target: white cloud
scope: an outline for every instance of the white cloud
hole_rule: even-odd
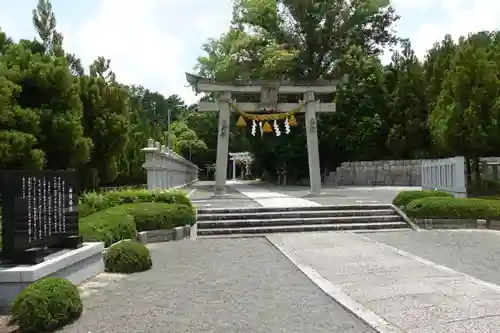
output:
[[[158,81],[156,89],[162,89],[164,93],[174,93],[173,90],[177,88],[176,81],[180,80],[178,64],[180,62],[183,51],[182,41],[171,31],[161,31],[151,21],[151,17],[162,3],[158,1],[148,0],[104,0],[96,15],[92,17],[75,32],[71,31],[62,31],[68,42],[68,48],[76,53],[87,65],[99,56],[103,56],[110,59],[112,68],[116,73],[119,80],[125,83],[141,83],[145,85],[152,81]],[[157,86],[160,81],[164,80],[163,86]]]
[[[159,91],[166,95],[177,94],[188,102],[195,102],[194,93],[187,86],[184,73],[192,70],[197,56],[185,46],[194,38],[202,41],[211,36],[215,37],[226,30],[230,17],[222,10],[211,15],[214,8],[209,8],[207,2],[202,0],[189,0],[185,3],[178,0],[103,0],[96,14],[75,30],[66,25],[60,28],[65,36],[66,48],[80,56],[85,64],[89,64],[100,55],[111,59],[111,66],[120,81],[126,83],[141,84],[150,89]],[[216,2],[228,8],[230,13],[231,6],[228,0]],[[156,19],[160,16],[164,17],[163,23]],[[182,10],[191,8],[192,12]],[[181,64],[190,63],[187,67]],[[186,57],[193,57],[188,61]],[[201,45],[195,45],[198,49]]]
[[[435,42],[442,40],[446,34],[450,34],[454,39],[483,30],[495,30],[500,28],[500,21],[497,20],[500,15],[500,2],[489,0],[476,0],[467,2],[456,0],[441,0],[440,7],[444,15],[438,23],[430,24],[422,24],[415,29],[415,33],[410,36],[417,55],[421,57],[425,56],[427,50],[431,48]]]
[[[432,6],[436,1],[437,0],[393,0],[392,3],[395,7],[403,8],[404,7],[422,9],[428,8]]]

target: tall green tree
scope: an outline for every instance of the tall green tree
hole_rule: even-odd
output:
[[[379,55],[385,47],[395,44],[396,39],[390,27],[398,18],[388,1],[366,0],[353,1],[333,0],[320,2],[314,1],[239,0],[234,2],[232,26],[220,39],[209,41],[204,47],[206,55],[200,58],[198,64],[198,73],[203,76],[224,81],[234,80],[267,79],[315,80],[321,78],[332,78],[348,73],[352,68],[345,57],[355,53],[358,58]],[[354,100],[362,94],[353,91],[350,106],[345,92],[338,112],[347,115],[343,121],[357,127],[356,119],[363,121],[363,133],[353,140],[355,144],[328,141],[343,137],[342,132],[354,133],[353,129],[337,126],[340,116],[321,117],[319,124],[320,132],[328,132],[321,140],[323,166],[339,162],[338,155],[345,155],[345,150],[362,145],[365,152],[371,152],[380,140],[384,125],[378,113],[384,111],[379,102],[384,100],[382,77],[377,89],[383,92],[376,97],[375,107],[362,108],[362,116],[355,108],[366,103]],[[261,139],[237,135],[249,146],[239,148],[250,148],[259,162],[271,175],[280,164],[292,165],[290,177],[299,179],[307,176],[307,155],[303,123],[303,119],[299,119],[300,126],[293,129],[291,135],[274,138]],[[333,155],[337,155],[337,161],[331,163]],[[332,144],[337,146],[332,154]],[[357,117],[350,116],[357,112]],[[373,142],[374,137],[380,138]]]
[[[452,60],[450,68],[446,73],[441,92],[436,107],[432,110],[429,122],[434,136],[438,144],[449,153],[455,155],[461,155],[467,158],[468,173],[470,182],[471,166],[475,168],[476,179],[480,179],[479,157],[490,154],[499,141],[500,100],[499,95],[500,90],[499,70],[497,56],[498,49],[494,43],[493,39],[495,35],[489,32],[481,32],[460,40]]]
[[[83,124],[85,131],[85,135],[92,139],[94,146],[91,158],[87,166],[97,171],[97,176],[100,182],[107,184],[114,182],[119,176],[118,159],[127,142],[130,121],[128,105],[128,91],[116,82],[116,76],[110,69],[110,61],[100,57],[90,66],[90,75],[81,77],[80,82],[81,91],[80,98],[83,103]]]
[[[28,108],[23,108],[18,104],[16,99],[19,95],[21,91],[21,87],[13,82],[19,74],[16,68],[9,68],[5,54],[12,47],[12,41],[6,37],[5,33],[0,30],[0,169],[42,169],[45,163],[45,156],[44,152],[36,147],[38,142],[36,136],[40,133],[39,122],[39,116],[35,110]]]
[[[424,70],[422,64],[417,58],[408,40],[402,42],[402,51],[394,53],[391,64],[386,68],[386,85],[388,89],[388,102],[389,112],[387,120],[390,127],[386,142],[386,146],[393,157],[397,158],[412,159],[425,158],[432,154],[432,143],[429,131],[427,125],[428,113],[428,103],[426,97],[426,86],[424,78]]]

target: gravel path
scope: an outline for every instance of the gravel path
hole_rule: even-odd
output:
[[[428,231],[401,233],[381,233],[363,234],[363,236],[379,241],[456,270],[473,276],[485,281],[497,284],[500,284],[500,232],[494,231],[460,230],[455,231],[437,230]]]
[[[154,266],[153,270],[128,276],[120,280],[113,281],[84,299],[85,311],[81,319],[61,331],[67,333],[109,333],[138,332],[145,333],[206,332],[271,333],[275,332],[300,333],[330,332],[347,333],[375,332],[327,296],[299,271],[264,238],[247,239],[223,239],[170,242],[150,245]]]

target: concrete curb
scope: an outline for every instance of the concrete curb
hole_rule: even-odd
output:
[[[413,218],[413,223],[421,226],[421,228],[428,230],[439,229],[443,229],[447,230],[454,229],[471,229],[476,230],[485,229],[498,230],[500,225],[500,221],[496,220],[477,219],[473,218],[468,219],[448,218]]]
[[[420,230],[419,226],[410,219],[400,208],[392,204],[390,204],[391,208],[398,213],[398,214],[405,222],[409,224],[411,228],[415,231],[420,231]]]
[[[275,247],[280,252],[295,266],[307,277],[315,284],[326,294],[346,309],[352,313],[358,318],[366,323],[376,331],[380,333],[392,333],[400,331],[398,327],[388,322],[378,315],[365,307],[346,294],[340,289],[322,276],[310,266],[301,264],[294,258],[286,253],[284,249],[278,244],[266,237],[269,243]]]
[[[193,227],[189,225],[178,227],[171,229],[153,230],[138,232],[136,240],[142,244],[146,244],[164,242],[182,240],[182,239],[191,238],[192,233],[191,230]]]

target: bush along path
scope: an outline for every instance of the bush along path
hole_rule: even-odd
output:
[[[448,193],[437,191],[427,191],[403,191],[394,199],[393,204],[403,209],[407,216],[419,224],[426,223],[432,223],[431,227],[457,228],[461,227],[470,228],[488,228],[500,229],[500,200],[492,198],[457,198]]]
[[[40,280],[32,284],[26,288],[18,295],[13,304],[12,309],[12,315],[10,323],[18,326],[21,333],[30,333],[51,332],[68,324],[79,318],[83,311],[83,307],[77,287],[67,280],[60,278],[49,277]]]
[[[195,211],[189,199],[184,192],[176,191],[120,190],[101,193],[90,193],[82,195],[80,207],[83,207],[80,215],[87,215],[80,219],[80,233],[85,241],[103,241],[106,247],[121,240],[128,239],[136,239],[138,231],[163,230],[192,225],[196,222]]]
[[[105,253],[104,260],[106,271],[112,273],[129,273],[140,272],[148,270],[152,267],[152,261],[148,248],[142,244],[132,240],[125,240],[109,247]]]

